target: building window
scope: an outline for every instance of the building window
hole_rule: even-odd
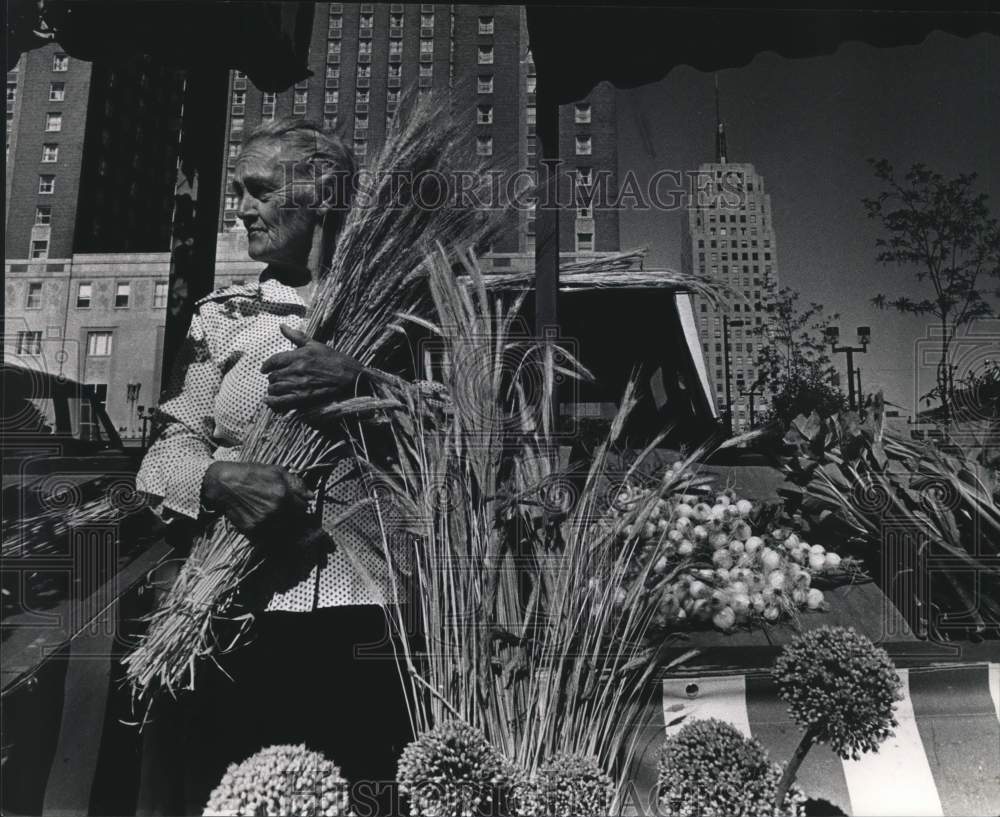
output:
[[[42,157],[41,161],[44,163],[53,163],[58,161],[58,145],[54,143],[45,143],[43,146]]]
[[[305,114],[308,101],[308,91],[297,91],[294,92],[293,105],[293,114]]]
[[[433,76],[433,65],[419,65],[419,76],[427,78]]]
[[[403,13],[391,13],[389,20],[390,27],[397,29],[402,27],[404,22]]]
[[[589,167],[579,167],[577,170],[577,183],[581,186],[589,186],[593,184],[593,168]]]
[[[369,121],[367,115],[355,115],[355,130],[358,138],[367,138],[367,132]],[[364,134],[358,134],[359,131],[364,131]]]
[[[228,160],[235,160],[238,156],[240,152],[241,146],[241,142],[230,142],[228,146]]]
[[[493,123],[493,105],[477,105],[477,124],[488,125]]]
[[[116,286],[115,299],[114,304],[115,308],[126,308],[129,306],[130,294],[130,282],[119,282]]]
[[[92,284],[88,282],[78,284],[77,292],[76,307],[79,308],[90,308],[92,296]]]
[[[367,142],[363,140],[356,140],[353,147],[353,151],[356,156],[360,158],[366,156],[367,152]]]
[[[492,156],[493,152],[493,141],[492,137],[477,137],[477,155],[484,156]]]
[[[477,92],[483,94],[493,94],[494,80],[492,75],[481,75],[478,77]]]
[[[527,93],[532,94],[536,92],[537,82],[537,77],[534,75],[529,75],[527,78]]]
[[[365,29],[371,30],[373,26],[373,14],[362,14],[360,18],[360,28],[364,30]]]
[[[591,122],[591,105],[588,103],[577,103],[575,106],[575,123],[580,124],[587,124]]]
[[[494,60],[494,50],[492,46],[478,46],[478,64],[484,65],[485,64],[493,64]]]
[[[40,206],[35,207],[35,214],[34,225],[47,225],[51,224],[51,206],[48,205]]]
[[[43,282],[29,282],[26,296],[25,309],[40,309],[43,289]]]
[[[245,113],[246,91],[234,91],[232,95],[232,113],[237,114],[241,114]]]
[[[16,355],[36,355],[41,353],[41,345],[42,331],[20,331],[17,333],[16,348]]]
[[[575,141],[575,149],[576,155],[591,155],[592,151],[592,140],[590,136],[576,136]]]
[[[44,259],[48,257],[48,249],[49,243],[48,239],[31,240],[30,257],[33,259]]]
[[[243,90],[247,88],[247,76],[245,72],[238,70],[234,70],[233,75],[234,76],[233,85],[234,89]]]
[[[372,50],[372,44],[370,40],[367,40],[359,42],[359,55],[370,55]]]
[[[154,284],[153,303],[152,304],[153,308],[164,308],[167,306],[168,298],[168,281],[156,281]]]
[[[594,248],[594,236],[593,232],[578,232],[576,237],[577,239],[577,252],[592,252]]]
[[[232,117],[231,122],[231,132],[236,133],[242,133],[244,126],[244,119],[241,117]]]
[[[92,357],[103,356],[110,356],[112,352],[112,343],[113,333],[110,331],[93,331],[88,333],[88,339],[87,354]]]
[[[370,78],[371,74],[371,65],[358,65],[357,70],[357,75],[358,79],[366,79]]]
[[[421,28],[434,28],[434,15],[425,13],[421,15]]]
[[[46,114],[45,127],[45,132],[59,132],[62,128],[62,114],[57,112],[50,112]]]
[[[333,89],[335,90],[326,90],[324,98],[325,105],[337,105],[339,102],[339,90]]]
[[[434,48],[434,41],[431,39],[422,39],[420,42],[420,53],[424,55],[428,55],[433,54]]]
[[[537,120],[537,111],[536,106],[532,105],[526,108],[526,120],[527,124],[531,125],[536,124]]]
[[[494,34],[494,16],[479,16],[478,33],[481,35],[490,35]]]
[[[225,210],[230,211],[236,211],[239,207],[239,198],[234,194],[227,194],[225,197]]]
[[[6,99],[8,108],[9,111],[16,100],[17,86],[16,81],[8,80],[7,85]]]
[[[65,82],[51,82],[49,86],[49,101],[56,102],[60,102],[65,101]]]
[[[367,90],[357,90],[356,93],[356,104],[367,104],[370,100],[370,92]]]
[[[58,53],[53,56],[52,72],[67,72],[69,67],[69,56],[63,53]]]
[[[399,103],[401,94],[400,90],[389,90],[387,93],[387,97],[386,101],[388,106],[395,106]]]
[[[54,194],[55,179],[55,175],[39,175],[38,194]]]
[[[342,30],[343,26],[343,18],[340,16],[331,16],[329,20],[328,30],[331,32],[338,32]]]

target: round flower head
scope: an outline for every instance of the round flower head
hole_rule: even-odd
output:
[[[231,763],[220,783],[211,794],[204,810],[204,815],[284,815],[288,814],[337,817],[349,813],[347,784],[336,765],[317,752],[310,751],[303,745],[276,745],[264,748],[239,764]]]
[[[658,769],[659,806],[664,817],[760,817],[764,815],[803,815],[804,796],[794,785],[786,796],[781,811],[775,811],[774,802],[781,769],[769,760],[765,750],[757,740],[746,737],[732,725],[716,719],[691,720],[675,735],[667,738],[661,751]]]
[[[508,767],[501,755],[487,740],[481,731],[463,722],[451,721],[439,725],[412,741],[404,750],[398,764],[397,779],[402,793],[409,796],[411,817],[471,817],[486,813],[498,813],[498,805],[508,789]]]
[[[529,793],[525,799],[528,814],[552,817],[578,817],[582,815],[610,815],[615,792],[613,781],[601,768],[595,758],[576,754],[558,754],[541,766],[528,788]]]
[[[828,743],[839,756],[845,759],[858,759],[862,753],[876,749],[892,732],[897,723],[893,713],[894,705],[901,697],[901,682],[887,653],[853,629],[824,626],[799,636],[785,647],[775,664],[774,675],[781,697],[788,703],[791,715],[802,727],[814,731],[817,742]]]

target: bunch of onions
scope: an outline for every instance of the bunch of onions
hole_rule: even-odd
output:
[[[827,608],[823,591],[812,585],[814,577],[839,573],[847,564],[839,555],[818,544],[810,544],[788,527],[774,527],[762,532],[754,532],[754,519],[760,507],[729,489],[715,494],[682,493],[658,498],[640,520],[635,513],[652,502],[650,489],[631,484],[624,486],[608,510],[609,524],[619,526],[622,543],[638,539],[631,575],[626,578],[644,582],[646,592],[659,596],[659,623],[664,626],[684,622],[705,622],[725,631],[750,622],[774,622],[803,610],[819,611]],[[622,599],[628,590],[622,587]]]

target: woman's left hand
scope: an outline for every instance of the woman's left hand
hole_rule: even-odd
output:
[[[293,350],[272,355],[262,364],[261,371],[269,377],[268,393],[264,400],[266,405],[278,412],[323,406],[357,395],[359,379],[365,374],[365,367],[356,360],[308,337],[305,333],[283,324],[279,327],[282,334],[297,346]]]

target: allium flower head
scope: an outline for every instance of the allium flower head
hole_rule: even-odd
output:
[[[204,810],[205,815],[257,816],[294,814],[298,815],[339,817],[349,813],[347,785],[337,766],[318,752],[310,751],[303,745],[275,745],[263,749],[242,762],[231,764],[220,783],[211,794]]]
[[[542,765],[528,787],[526,799],[526,814],[550,817],[580,817],[584,815],[610,815],[615,793],[614,783],[593,757],[576,754],[558,754]]]
[[[401,792],[409,797],[411,817],[473,817],[480,814],[497,814],[508,787],[508,767],[501,755],[488,741],[480,730],[460,721],[451,721],[439,725],[415,739],[404,749],[398,765],[397,779]]]
[[[800,635],[785,647],[774,665],[774,675],[781,697],[788,703],[791,715],[802,728],[815,730],[817,742],[828,743],[842,759],[858,759],[863,752],[875,750],[892,732],[897,723],[893,713],[894,705],[902,696],[900,679],[888,654],[851,628],[823,626]]]
[[[732,725],[716,719],[691,720],[677,734],[667,738],[661,751],[658,769],[659,806],[664,817],[762,817],[766,815],[803,815],[804,796],[794,785],[786,796],[782,809],[776,812],[773,805],[782,768],[769,761],[766,751],[757,740],[746,737]]]

